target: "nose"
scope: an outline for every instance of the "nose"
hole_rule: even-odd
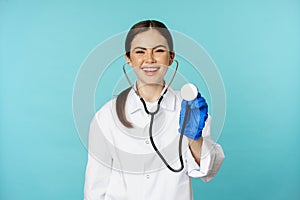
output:
[[[151,50],[149,49],[146,54],[145,57],[145,62],[148,63],[154,63],[155,61],[154,55],[152,49]]]

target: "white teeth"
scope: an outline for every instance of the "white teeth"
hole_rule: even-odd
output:
[[[143,70],[149,72],[156,71],[160,68],[143,68]]]

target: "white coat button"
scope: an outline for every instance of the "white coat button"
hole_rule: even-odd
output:
[[[145,143],[148,144],[149,144],[149,140],[145,140]]]
[[[146,179],[149,179],[150,177],[150,175],[148,173],[146,176]]]

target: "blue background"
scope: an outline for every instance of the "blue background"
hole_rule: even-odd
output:
[[[0,0],[0,116],[0,199],[18,200],[23,199],[83,199],[83,187],[87,153],[76,132],[72,114],[72,92],[76,75],[82,62],[96,45],[113,35],[128,29],[133,24],[143,19],[157,19],[166,23],[169,28],[182,32],[194,39],[205,48],[218,66],[225,85],[227,97],[227,112],[225,125],[219,142],[223,146],[226,156],[223,166],[214,180],[207,184],[197,180],[193,180],[194,199],[228,199],[232,200],[249,199],[286,199],[293,200],[300,199],[300,130],[299,126],[300,96],[300,2],[295,0],[261,1],[256,0],[238,1],[109,1],[34,1]]]

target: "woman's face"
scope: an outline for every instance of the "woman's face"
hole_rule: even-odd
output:
[[[158,31],[154,29],[150,29],[150,30],[137,34],[132,41],[131,46],[130,54],[130,58],[125,55],[126,59],[130,66],[132,66],[138,78],[138,83],[143,85],[148,84],[158,84],[163,85],[164,76],[167,72],[168,66],[172,64],[174,56],[173,51],[170,56],[169,47],[166,40]]]

